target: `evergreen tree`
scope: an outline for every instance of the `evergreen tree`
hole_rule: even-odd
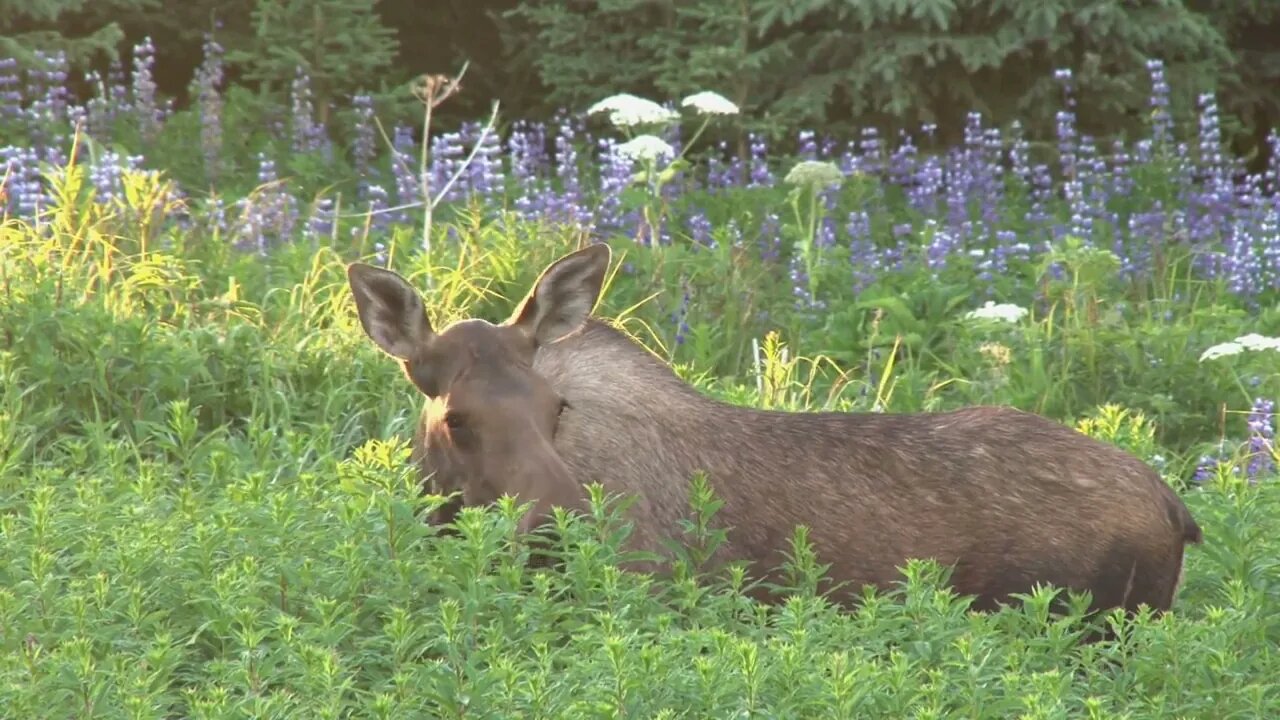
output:
[[[249,47],[228,53],[228,61],[244,65],[246,79],[260,82],[266,93],[285,93],[299,69],[308,75],[314,100],[323,118],[332,100],[361,90],[377,88],[396,55],[398,43],[392,30],[384,26],[376,10],[380,0],[258,0],[252,12],[254,35]]]
[[[116,18],[155,8],[158,0],[0,0],[0,57],[14,57],[21,66],[38,67],[36,52],[47,56],[62,52],[72,68],[84,68],[95,62],[117,57],[125,34]]]

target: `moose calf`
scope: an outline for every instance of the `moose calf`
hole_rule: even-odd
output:
[[[1180,498],[1144,462],[1121,450],[1046,418],[1009,408],[977,407],[938,413],[903,414],[765,411],[718,402],[699,393],[631,338],[591,316],[612,255],[607,245],[597,243],[567,255],[547,267],[509,319],[499,325],[472,318],[435,331],[418,293],[397,273],[355,262],[346,269],[360,322],[376,346],[401,362],[406,376],[427,399],[413,451],[424,480],[444,495],[458,490],[465,505],[489,504],[505,493],[532,505],[519,530],[529,532],[545,521],[553,505],[582,510],[587,507],[584,483],[600,482],[608,492],[633,495],[631,548],[662,553],[661,540],[677,533],[692,475],[703,470],[723,506],[717,519],[728,535],[713,562],[747,560],[767,573],[781,566],[795,525],[806,524],[819,562],[829,563],[828,579],[841,585],[831,598],[854,603],[864,584],[884,588],[900,579],[897,568],[909,558],[932,558],[952,568],[950,584],[959,593],[975,596],[973,608],[992,609],[1041,582],[1092,593],[1094,609],[1169,609],[1181,578],[1184,544],[1201,542],[1201,531]]]

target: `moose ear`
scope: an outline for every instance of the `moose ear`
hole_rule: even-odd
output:
[[[561,258],[548,266],[508,321],[508,325],[520,328],[539,345],[550,344],[579,329],[585,324],[599,297],[611,256],[611,250],[607,244],[600,243],[591,245]]]
[[[389,355],[401,360],[409,359],[414,349],[429,340],[434,333],[426,314],[423,302],[419,294],[398,273],[361,263],[351,263],[347,268],[348,279],[360,321],[366,333],[380,349]]]

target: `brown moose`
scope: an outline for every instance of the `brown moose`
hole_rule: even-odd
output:
[[[1152,469],[1131,454],[1040,416],[1005,407],[975,407],[948,412],[908,414],[767,411],[731,405],[703,396],[645,348],[592,315],[611,257],[608,245],[594,243],[549,265],[510,318],[500,325],[473,318],[434,331],[418,293],[395,272],[356,263],[346,269],[361,324],[378,347],[401,362],[407,377],[427,399],[414,445],[423,480],[444,495],[458,490],[465,505],[489,504],[505,493],[532,504],[519,530],[536,529],[554,506],[585,509],[584,483],[600,482],[608,492],[632,495],[630,548],[658,553],[686,512],[690,478],[702,470],[723,506],[716,518],[728,537],[712,561],[747,560],[768,573],[779,567],[796,524],[806,524],[819,562],[830,563],[827,578],[843,587],[832,599],[855,601],[863,584],[887,588],[908,558],[932,558],[952,568],[950,584],[957,592],[975,596],[974,609],[992,609],[1041,582],[1093,593],[1093,609],[1169,609],[1181,578],[1184,544],[1201,542],[1202,532],[1181,500]]]

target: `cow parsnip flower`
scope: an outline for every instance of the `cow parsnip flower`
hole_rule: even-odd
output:
[[[739,109],[737,105],[721,95],[712,91],[702,91],[685,97],[681,102],[681,106],[691,108],[700,114],[709,115],[735,115],[739,113]]]
[[[811,185],[815,186],[838,185],[844,181],[844,175],[836,165],[830,162],[806,160],[799,163],[790,170],[784,179],[786,183],[794,185]]]
[[[1210,347],[1203,352],[1199,359],[1200,362],[1213,359],[1235,355],[1244,351],[1245,347],[1237,342],[1231,341],[1218,344]]]
[[[1256,333],[1250,333],[1236,338],[1234,342],[1239,343],[1244,349],[1253,351],[1272,350],[1280,351],[1280,338],[1263,336]]]
[[[969,319],[994,320],[1011,323],[1016,323],[1029,313],[1027,309],[1014,304],[1006,303],[997,304],[993,301],[987,300],[983,306],[967,313],[965,317]]]
[[[1201,362],[1214,359],[1236,355],[1246,351],[1273,351],[1280,352],[1280,338],[1264,336],[1257,333],[1249,333],[1235,338],[1234,340],[1217,344],[1210,347],[1203,352],[1199,359]]]
[[[608,112],[611,124],[620,128],[628,128],[640,125],[664,124],[678,119],[678,113],[649,100],[627,93],[621,93],[606,98],[592,105],[587,112],[588,116]]]
[[[653,161],[663,157],[672,157],[675,153],[674,148],[664,140],[653,135],[643,134],[616,146],[616,151],[623,156],[633,160]]]

